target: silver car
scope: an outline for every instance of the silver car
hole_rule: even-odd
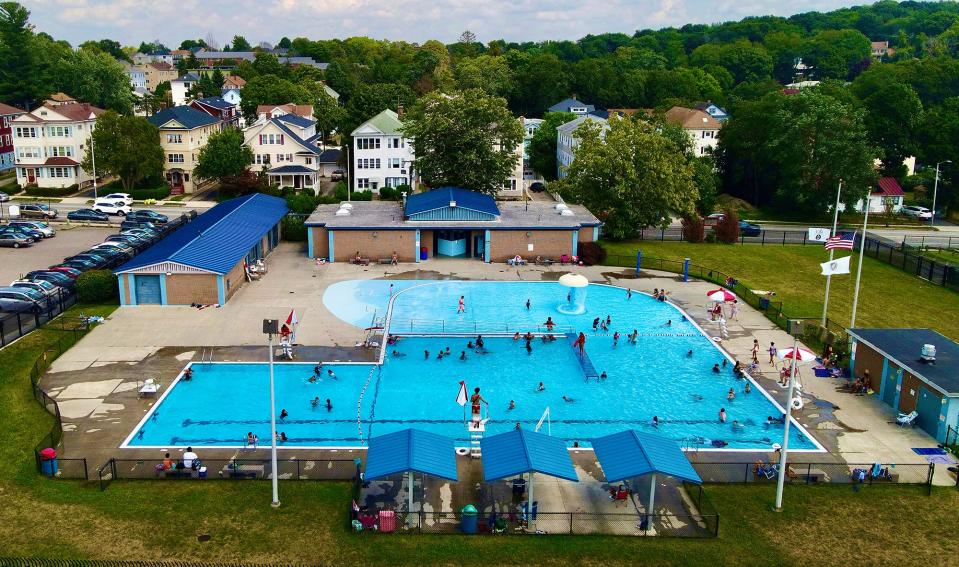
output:
[[[4,233],[0,233],[0,247],[8,247],[19,248],[23,246],[27,246],[33,243],[33,239],[13,232],[8,232]]]
[[[58,286],[49,282],[45,281],[21,280],[17,280],[11,283],[10,287],[17,288],[30,289],[43,294],[48,297],[58,294]]]
[[[56,230],[46,222],[38,221],[11,221],[8,226],[19,226],[40,232],[44,238],[50,238],[56,235]]]

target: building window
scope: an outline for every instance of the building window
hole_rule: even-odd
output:
[[[381,158],[361,158],[357,160],[357,169],[379,169],[381,166]]]
[[[72,172],[73,168],[71,167],[48,167],[48,177],[55,178],[72,178],[73,176]]]
[[[26,147],[18,146],[16,149],[18,158],[41,158],[41,149],[38,147]]]
[[[369,189],[370,185],[369,179],[367,178],[357,178],[357,188],[360,189]]]
[[[259,134],[260,145],[280,145],[284,144],[284,134]]]
[[[268,165],[270,162],[270,154],[256,154],[254,157],[254,163],[261,165]]]
[[[387,177],[385,180],[385,187],[397,187],[401,185],[407,185],[407,177]]]
[[[16,137],[21,138],[37,138],[37,129],[33,127],[17,127],[15,130]]]
[[[166,134],[167,144],[177,144],[182,143],[182,134]]]
[[[313,161],[312,157],[306,157],[305,160],[306,165],[312,165]]]
[[[388,158],[388,168],[393,169],[400,169],[402,166],[402,158]]]
[[[69,137],[71,134],[69,126],[48,126],[47,131],[48,135],[52,137]]]
[[[388,139],[388,148],[393,149],[401,148],[405,146],[405,143],[403,139],[398,137],[392,137]]]
[[[73,157],[73,146],[54,146],[49,148],[49,157]]]
[[[380,149],[380,138],[356,138],[357,145],[357,149],[365,150],[372,149]]]
[[[172,154],[168,154],[168,163],[185,163],[184,154],[176,154],[170,153]]]

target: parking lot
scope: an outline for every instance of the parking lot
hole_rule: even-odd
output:
[[[22,274],[34,270],[45,268],[60,262],[66,257],[74,255],[92,246],[101,242],[109,235],[117,232],[117,228],[72,227],[68,228],[56,227],[57,232],[55,237],[45,239],[28,247],[18,249],[8,248],[0,248],[0,285],[7,285]]]

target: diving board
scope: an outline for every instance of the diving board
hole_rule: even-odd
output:
[[[575,357],[579,363],[582,370],[586,378],[599,378],[599,375],[585,351],[581,352],[579,348],[576,345],[576,341],[578,337],[578,333],[566,333],[566,334]]]

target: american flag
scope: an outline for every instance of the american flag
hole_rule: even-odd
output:
[[[842,233],[828,238],[825,243],[825,250],[844,249],[852,250],[854,247],[855,233]]]

